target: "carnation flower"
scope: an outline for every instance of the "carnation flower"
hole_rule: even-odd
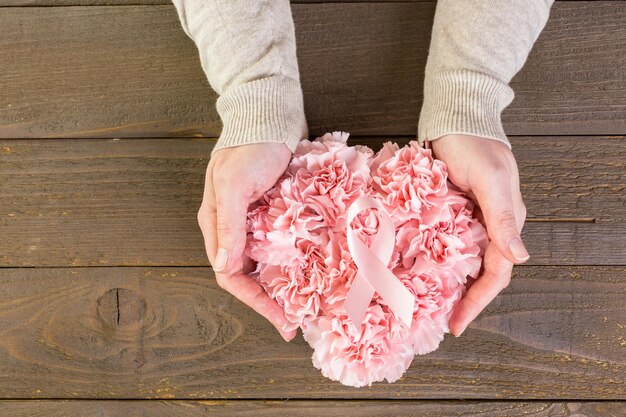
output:
[[[328,165],[313,172],[303,170],[296,172],[294,176],[293,199],[300,202],[321,216],[328,227],[339,228],[345,227],[345,216],[349,205],[368,191],[368,185],[364,177],[355,175],[350,171],[344,161],[336,160]]]
[[[300,141],[286,172],[292,174],[299,171],[305,170],[309,172],[315,172],[331,164],[337,160],[345,162],[347,168],[357,176],[364,178],[369,178],[370,171],[368,161],[373,156],[373,151],[366,146],[359,145],[351,147],[347,146],[347,141],[350,133],[336,131],[332,133],[327,133],[313,141],[306,139]]]
[[[436,224],[426,224],[414,219],[407,221],[398,228],[396,236],[396,243],[402,255],[402,265],[417,273],[425,272],[434,269],[440,270],[445,269],[452,270],[453,275],[457,277],[460,283],[464,283],[468,275],[476,277],[480,268],[481,260],[481,252],[483,252],[487,242],[482,225],[475,219],[471,217],[472,213],[464,206],[455,206],[444,204],[441,210],[442,214]]]
[[[426,354],[436,349],[443,338],[445,333],[449,331],[448,323],[453,307],[463,294],[464,286],[460,285],[456,277],[451,272],[441,272],[437,273],[429,272],[417,274],[409,269],[399,268],[393,271],[415,297],[416,301],[414,306],[413,319],[410,333],[415,354]]]
[[[284,329],[288,331],[298,328],[304,319],[313,319],[317,316],[323,296],[327,295],[332,287],[332,278],[329,274],[329,268],[328,264],[331,248],[329,238],[326,234],[325,242],[321,245],[305,239],[297,239],[295,245],[297,255],[290,265],[273,265],[258,263],[255,272],[257,279],[262,285],[266,292],[282,306],[289,324]]]
[[[303,337],[315,349],[312,357],[313,365],[320,370],[325,377],[354,387],[371,386],[371,382],[385,380],[393,382],[400,378],[409,366],[414,355],[413,349],[408,341],[409,333],[405,325],[395,320],[393,314],[378,304],[374,304],[367,310],[364,321],[359,330],[355,330],[347,316],[321,317],[303,327]]]
[[[280,198],[274,198],[259,204],[248,212],[247,229],[251,234],[252,239],[248,240],[245,252],[248,257],[270,265],[289,265],[300,255],[295,244],[297,238],[306,239],[318,242],[319,230],[323,225],[322,218],[317,214],[306,209],[304,205],[296,201],[290,201]]]
[[[348,147],[346,143],[349,134],[345,132],[326,133],[320,140],[310,141],[306,139],[300,142],[286,171],[279,181],[281,185],[280,190],[280,195],[286,204],[301,204],[310,212],[321,216],[326,226],[338,230],[345,228],[345,216],[348,206],[358,198],[369,192],[371,181],[370,170],[367,162],[373,153],[371,149],[365,146]]]
[[[421,218],[420,213],[433,207],[437,204],[438,198],[444,196],[447,192],[447,169],[441,160],[433,160],[431,151],[421,147],[413,140],[409,145],[400,149],[396,144],[391,145],[387,142],[379,154],[373,158],[370,168],[373,176],[373,189],[378,192],[385,204],[389,208],[396,225],[412,218]]]
[[[355,277],[357,272],[357,268],[348,248],[346,234],[343,232],[332,232],[331,230],[330,235],[332,252],[328,260],[329,270],[328,272],[332,288],[324,299],[322,303],[321,309],[324,315],[331,316],[345,313],[343,303]]]

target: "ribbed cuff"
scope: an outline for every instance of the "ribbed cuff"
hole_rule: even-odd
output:
[[[511,145],[503,129],[501,121],[501,113],[511,102],[514,98],[514,92],[506,83],[486,74],[469,70],[447,70],[426,79],[424,87],[424,100],[419,119],[417,140],[421,146],[426,139],[433,140],[447,134],[467,134],[500,141],[504,143],[511,149]]]
[[[222,132],[211,154],[220,149],[248,144],[274,142],[285,143],[293,154],[301,139],[308,138],[309,132],[304,110],[303,94],[300,83],[294,79],[282,76],[273,76],[256,80],[232,87],[223,93],[216,101],[216,108],[223,124]]]

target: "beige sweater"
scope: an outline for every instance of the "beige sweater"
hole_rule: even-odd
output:
[[[253,143],[284,142],[293,152],[301,139],[309,137],[296,53],[295,31],[289,0],[173,0],[186,33],[197,45],[202,66],[210,84],[219,96],[215,106],[224,126],[213,152],[223,148]],[[547,21],[553,0],[438,0],[424,79],[424,99],[418,123],[417,139],[421,145],[425,139],[433,140],[450,133],[464,133],[501,141],[511,147],[502,127],[500,116],[515,96],[508,83],[523,66],[532,47]]]

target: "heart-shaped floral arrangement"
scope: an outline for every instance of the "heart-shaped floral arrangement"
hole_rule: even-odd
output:
[[[382,380],[394,382],[403,375],[415,355],[436,350],[448,329],[448,321],[453,308],[465,293],[468,280],[477,278],[488,239],[484,227],[473,215],[474,203],[447,179],[447,166],[413,140],[401,149],[396,143],[386,142],[378,153],[363,145],[347,146],[348,132],[332,132],[317,138],[300,142],[286,171],[272,188],[249,207],[247,223],[248,236],[245,254],[258,263],[252,275],[284,310],[288,323],[284,330],[302,329],[303,336],[313,349],[312,363],[326,377],[357,388]],[[384,245],[377,238],[385,225],[390,225]],[[360,263],[353,247],[359,243]]]

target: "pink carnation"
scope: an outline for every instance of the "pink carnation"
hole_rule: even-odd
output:
[[[487,242],[484,229],[477,220],[471,217],[472,213],[464,206],[454,207],[443,203],[442,215],[435,224],[426,224],[414,219],[407,221],[398,228],[396,236],[396,243],[400,250],[403,266],[419,273],[435,269],[439,270],[448,269],[456,276],[461,284],[465,283],[465,279],[469,275],[475,278],[480,268],[482,254]]]
[[[373,189],[380,195],[394,220],[398,224],[412,218],[421,218],[421,212],[429,209],[437,204],[438,198],[444,196],[447,192],[447,168],[441,160],[433,160],[430,150],[421,147],[413,140],[409,145],[400,149],[397,144],[385,143],[380,153],[372,159],[370,166],[373,177]]]
[[[330,240],[326,234],[325,242],[320,245],[305,239],[297,239],[295,245],[298,256],[287,266],[280,266],[257,263],[258,279],[268,294],[273,298],[283,307],[286,317],[290,324],[284,330],[290,330],[298,328],[304,319],[314,319],[317,315],[324,296],[328,295],[332,287],[332,278],[329,274],[329,258],[331,250]]]
[[[445,333],[449,331],[448,323],[453,307],[463,294],[465,287],[459,284],[457,278],[452,273],[446,272],[432,273],[432,272],[417,274],[408,269],[399,268],[393,271],[403,282],[415,297],[416,301],[414,308],[413,319],[410,333],[415,354],[426,354],[436,349],[443,338]]]
[[[308,239],[319,243],[319,231],[324,229],[324,224],[321,216],[309,210],[299,202],[292,201],[282,198],[272,198],[274,199],[263,200],[248,212],[247,229],[251,232],[253,240],[249,240],[246,249],[246,255],[255,260],[272,265],[290,265],[299,254],[295,244],[297,238]],[[285,178],[285,182],[291,181]]]
[[[370,386],[373,381],[381,381],[385,379],[389,382],[393,382],[400,378],[409,366],[414,356],[414,352],[409,341],[409,332],[405,325],[395,320],[394,316],[383,306],[376,304],[367,311],[361,329],[356,331],[347,316],[321,317],[303,327],[303,336],[314,350],[312,358],[313,364],[326,377],[354,387]]]
[[[325,316],[331,316],[344,313],[343,303],[347,295],[349,289],[357,273],[357,269],[348,248],[347,241],[345,233],[339,232],[331,232],[332,252],[329,261],[329,275],[331,279],[332,289],[323,301],[321,309]]]
[[[346,143],[348,135],[335,132],[331,135],[327,133],[321,140],[312,141],[306,140],[301,141],[285,174],[292,179],[282,189],[284,197],[290,201],[300,203],[323,218],[327,227],[334,228],[338,230],[345,228],[345,217],[348,206],[358,198],[369,192],[371,180],[368,160],[374,152],[365,146],[355,147],[348,147]]]

